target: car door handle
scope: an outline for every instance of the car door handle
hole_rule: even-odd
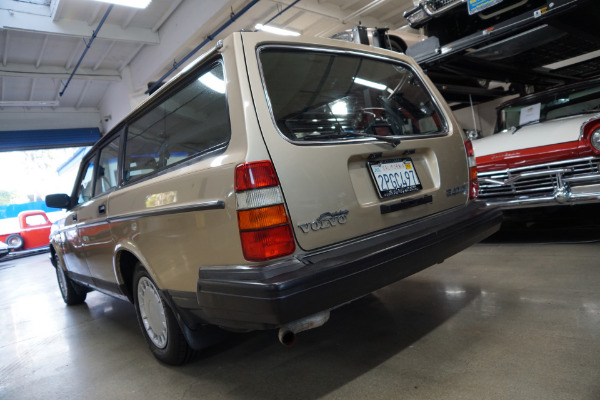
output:
[[[75,222],[77,221],[77,215],[78,214],[74,213],[72,215],[72,221]]]
[[[105,214],[106,212],[106,208],[105,204],[103,204],[98,206],[98,213],[101,214]]]

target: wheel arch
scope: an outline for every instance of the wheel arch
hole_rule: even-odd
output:
[[[53,245],[51,243],[49,246],[50,255],[49,256],[51,263],[55,269],[56,267],[57,269],[57,258],[58,256],[56,251]]]
[[[123,292],[131,303],[134,304],[133,289],[133,278],[136,266],[140,261],[138,257],[128,250],[121,250],[116,254],[115,263],[115,274]]]
[[[63,258],[63,254],[59,247],[58,251],[56,247],[59,244],[53,244],[52,241],[49,245],[50,252],[50,256],[49,256],[51,263],[52,264],[54,268],[61,268],[65,270],[66,270],[66,265]]]
[[[402,53],[406,53],[407,47],[408,47],[405,41],[402,39],[394,35],[387,35],[387,37],[390,42],[390,46],[391,46],[393,51],[399,51],[396,49],[394,45],[398,46],[401,50]]]

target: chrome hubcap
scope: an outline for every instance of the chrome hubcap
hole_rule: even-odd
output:
[[[137,295],[140,314],[144,328],[148,336],[156,347],[162,349],[166,347],[168,338],[167,333],[167,322],[164,307],[162,301],[158,292],[151,280],[146,277],[142,277],[139,281]]]

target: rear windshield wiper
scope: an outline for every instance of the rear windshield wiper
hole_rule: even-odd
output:
[[[361,133],[353,133],[348,135],[349,136],[354,136],[372,138],[392,144],[394,148],[395,147],[401,143],[401,140],[395,137],[390,136],[376,135],[367,134]]]
[[[303,137],[298,139],[305,141],[315,141],[332,139],[357,137],[362,138],[371,138],[391,144],[394,147],[401,143],[401,140],[397,138],[389,136],[375,135],[368,134],[364,133],[354,132],[345,132],[338,134],[331,134],[308,136]]]

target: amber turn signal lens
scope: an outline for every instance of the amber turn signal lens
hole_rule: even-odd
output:
[[[239,229],[243,231],[261,229],[290,223],[283,205],[274,205],[276,206],[264,207],[262,208],[238,211],[238,215]]]

